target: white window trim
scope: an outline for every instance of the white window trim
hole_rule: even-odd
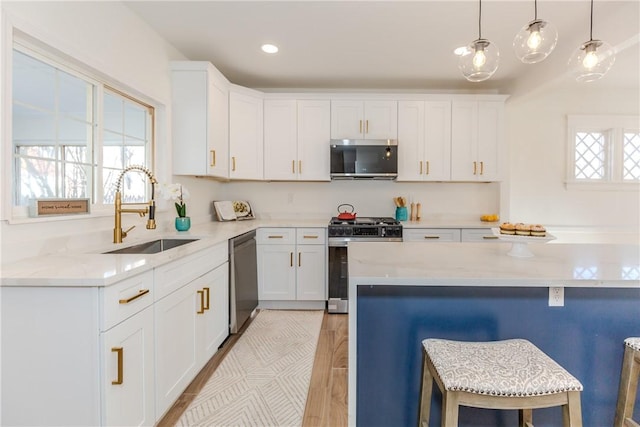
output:
[[[627,129],[640,130],[640,116],[589,115],[568,115],[567,120],[566,169],[566,177],[565,186],[568,190],[591,191],[640,191],[640,182],[634,181],[624,181],[621,176],[622,160],[622,130]],[[575,160],[575,135],[577,131],[585,131],[610,133],[611,141],[607,148],[607,155],[608,163],[606,167],[608,177],[602,180],[579,180],[574,178]]]
[[[157,163],[156,155],[158,141],[156,137],[158,133],[158,115],[162,108],[162,103],[150,98],[139,91],[105,75],[87,63],[66,54],[52,45],[45,44],[22,29],[15,26],[7,16],[2,14],[3,33],[0,37],[2,41],[1,49],[3,78],[0,84],[5,95],[1,101],[0,118],[3,122],[1,127],[4,144],[0,144],[0,160],[5,171],[9,171],[10,179],[3,181],[0,215],[0,220],[5,220],[10,224],[19,224],[79,220],[113,216],[113,205],[91,204],[89,214],[52,216],[48,217],[29,217],[28,207],[21,206],[13,207],[13,155],[11,122],[12,124],[12,90],[13,50],[16,43],[28,49],[33,53],[63,66],[67,72],[78,75],[87,80],[96,81],[112,90],[134,97],[138,101],[154,108],[155,113],[151,131],[153,135],[153,142],[150,148],[149,156],[152,169]],[[96,96],[102,97],[101,89]],[[156,209],[160,213],[166,209]],[[103,107],[98,103],[98,110]],[[162,179],[156,174],[157,179]]]

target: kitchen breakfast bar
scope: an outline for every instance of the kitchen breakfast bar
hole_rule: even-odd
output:
[[[529,244],[531,257],[508,256],[512,247],[510,243],[380,243],[350,243],[348,255],[349,283],[349,424],[363,426],[412,426],[418,424],[422,363],[422,339],[441,338],[465,341],[490,341],[517,338],[528,339],[582,382],[584,388],[581,397],[584,426],[612,426],[615,411],[625,338],[640,335],[640,253],[638,244]],[[518,425],[518,414],[516,410],[502,411],[462,407],[460,413],[460,426],[497,426]],[[534,410],[534,422],[537,427],[562,425],[562,413],[559,407]],[[441,393],[434,387],[432,402],[431,425],[439,425]]]

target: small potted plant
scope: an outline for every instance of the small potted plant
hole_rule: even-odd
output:
[[[186,214],[186,203],[183,201],[189,197],[188,190],[178,183],[173,184],[165,184],[161,190],[161,192],[165,200],[175,200],[176,211],[178,216],[175,219],[175,227],[177,231],[187,231],[190,227],[190,218]]]

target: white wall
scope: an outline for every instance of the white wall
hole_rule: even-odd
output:
[[[12,26],[71,57],[111,79],[113,83],[130,91],[134,94],[150,100],[157,106],[157,134],[156,173],[160,181],[170,181],[171,157],[169,120],[171,95],[168,62],[172,60],[184,60],[184,56],[162,39],[133,13],[119,2],[33,2],[22,1],[18,2],[2,2],[2,47],[11,50],[10,30]],[[113,215],[87,219],[76,218],[56,221],[16,224],[8,224],[9,213],[4,210],[0,228],[2,244],[0,254],[3,263],[28,256],[59,251],[69,247],[91,244],[96,240],[110,241],[113,227]],[[195,215],[208,216],[209,206],[206,200],[195,197],[188,208]],[[193,187],[195,193],[209,193],[204,188],[211,188],[212,184],[185,177],[184,182]],[[175,216],[175,208],[165,205],[168,213],[160,213],[160,228],[168,226]],[[8,163],[3,159],[3,201],[8,197],[11,175],[5,167]],[[145,220],[128,214],[125,219],[127,225],[139,224],[134,233],[143,234]],[[12,107],[5,96],[2,101],[2,115]],[[7,146],[10,142],[3,133],[3,157],[7,157]],[[2,69],[2,81],[9,84],[5,62]],[[3,59],[7,57],[8,52],[3,52]]]
[[[567,136],[567,116],[575,114],[640,115],[640,94],[635,90],[611,89],[595,89],[587,85],[572,85],[567,89],[555,87],[507,102],[506,108],[507,140],[509,145],[510,187],[509,192],[511,221],[541,223],[551,225],[574,226],[615,227],[640,229],[640,200],[638,191],[599,191],[569,190],[565,187]]]

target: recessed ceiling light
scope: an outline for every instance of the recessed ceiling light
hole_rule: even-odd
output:
[[[278,52],[279,48],[276,46],[272,44],[263,44],[261,47],[261,48],[263,52],[273,54]]]

